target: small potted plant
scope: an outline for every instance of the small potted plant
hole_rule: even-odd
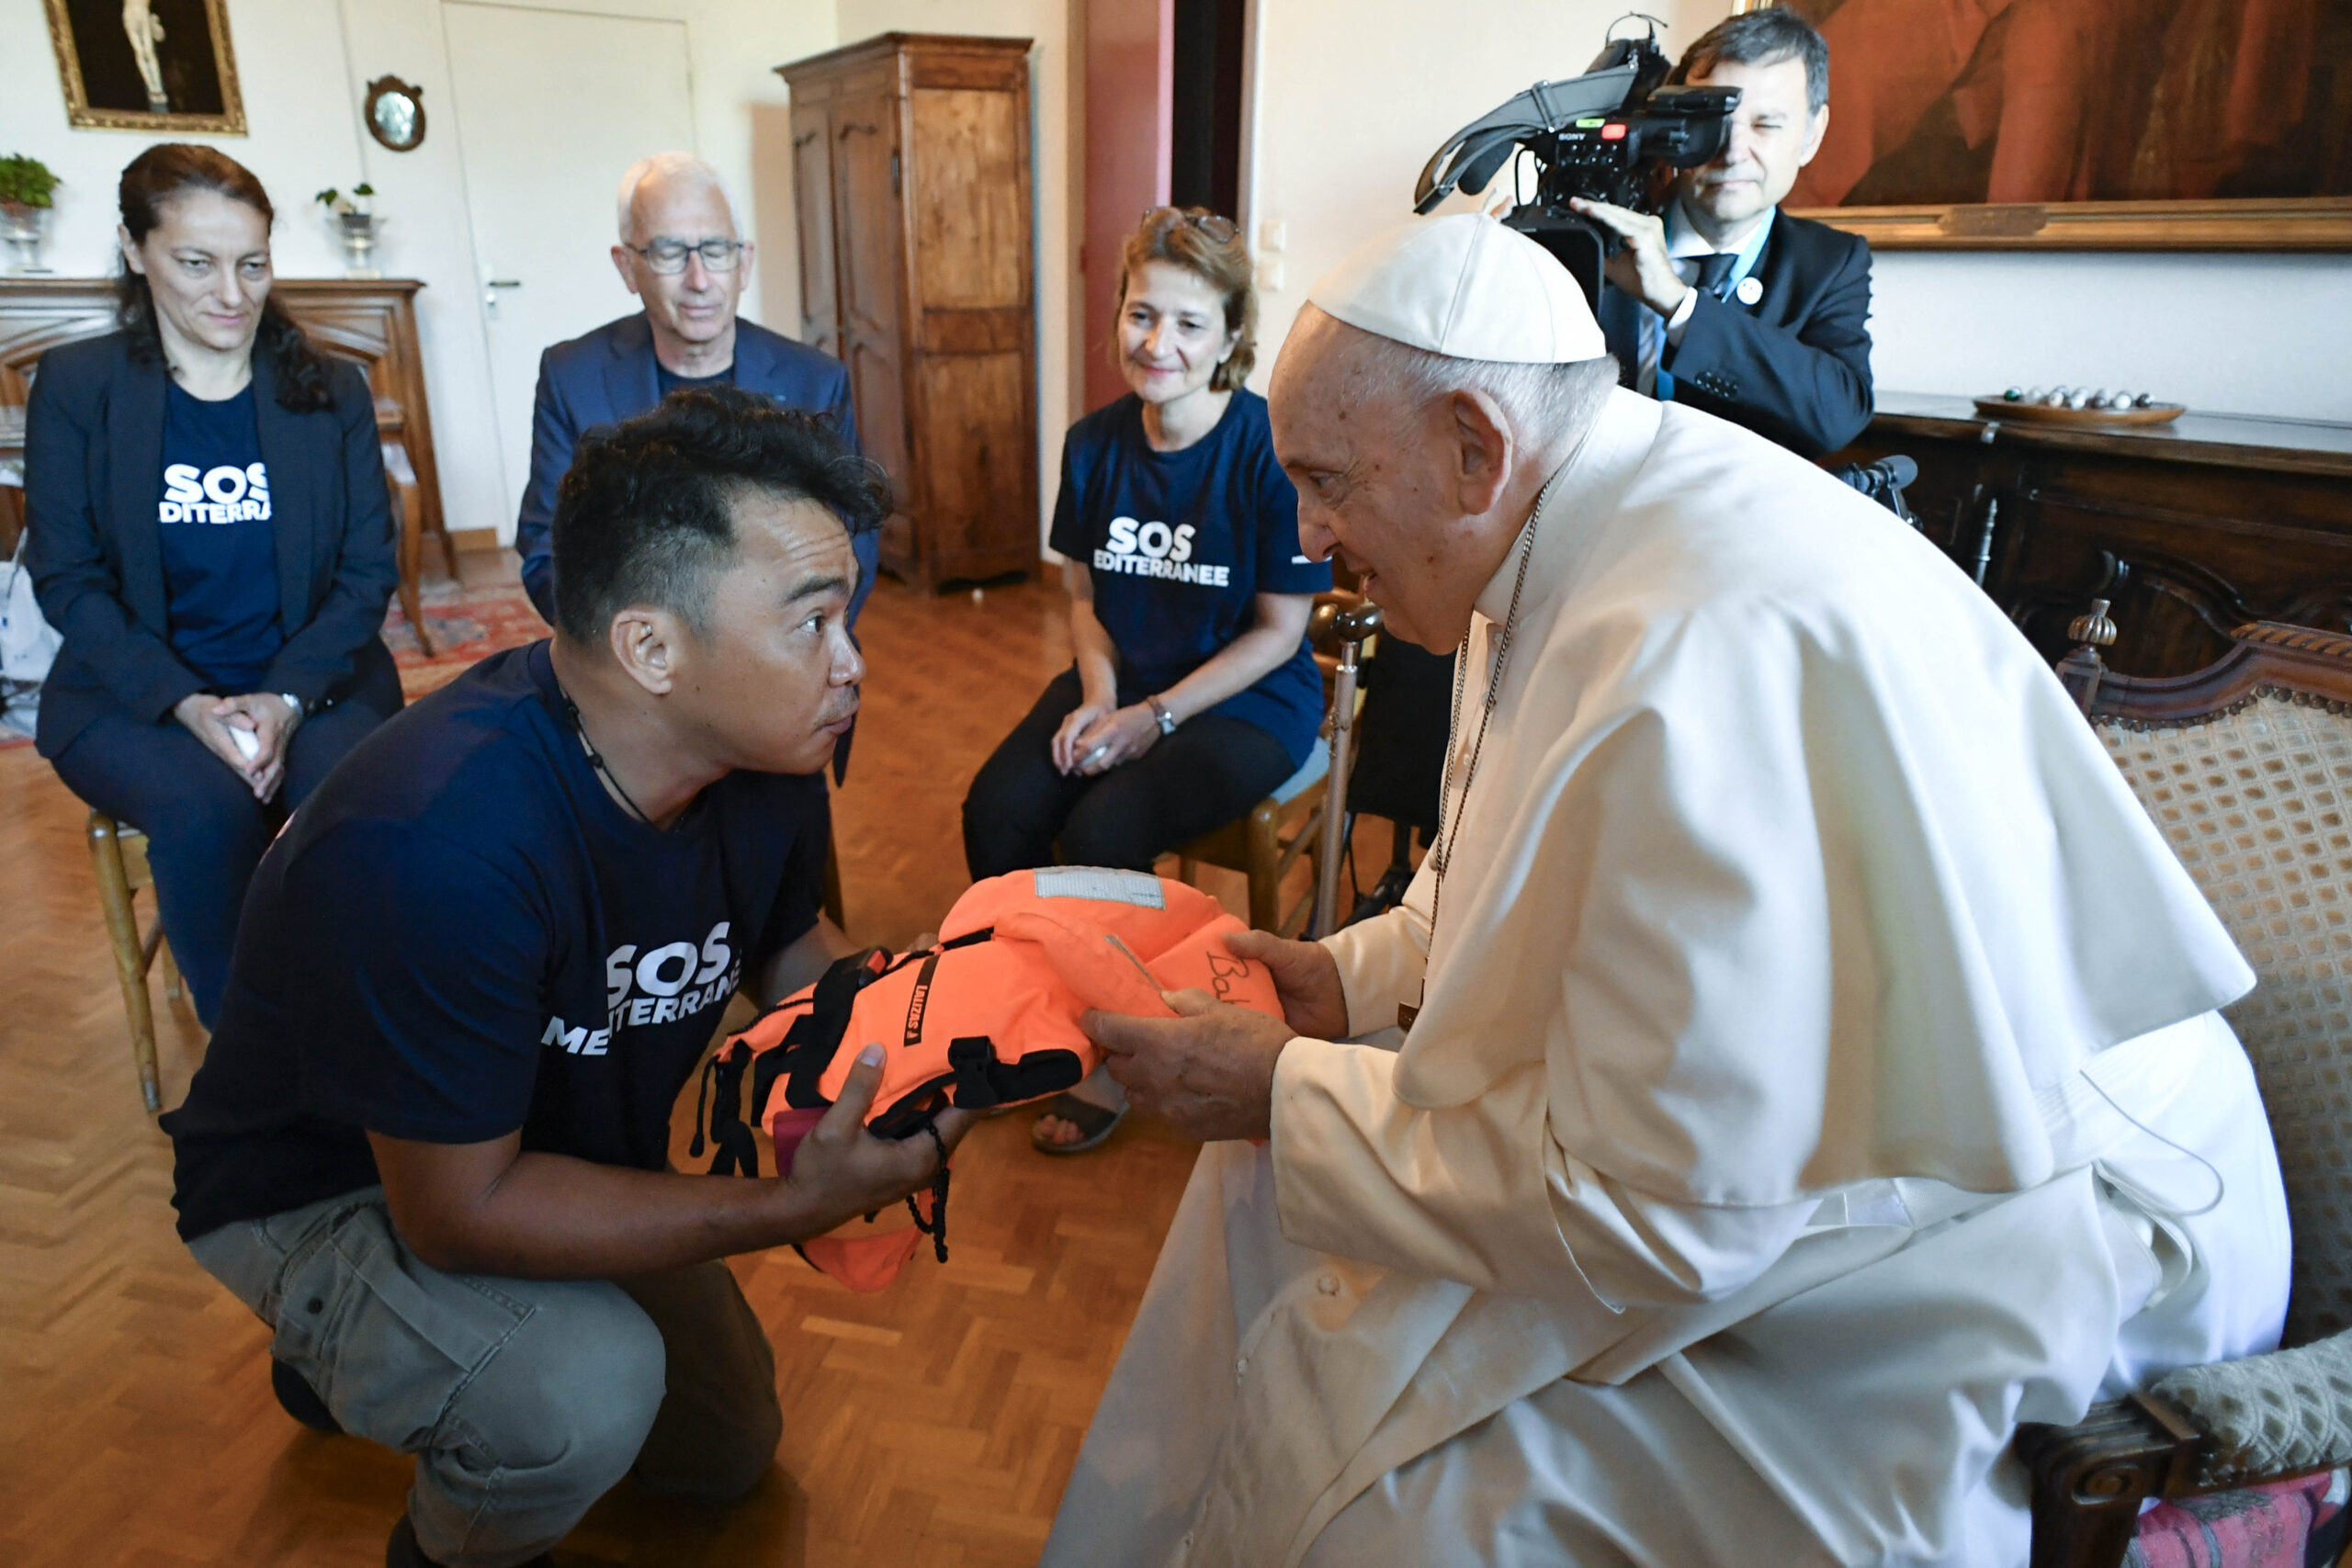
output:
[[[37,159],[21,153],[0,157],[0,241],[5,241],[14,253],[10,271],[22,274],[46,270],[40,265],[40,248],[44,238],[54,189],[61,183],[56,175]]]
[[[334,187],[318,192],[315,198],[334,221],[346,254],[346,277],[371,278],[382,276],[371,264],[371,256],[382,220],[372,214],[373,186],[362,181],[346,193]]]

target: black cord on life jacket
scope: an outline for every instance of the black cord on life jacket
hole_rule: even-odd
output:
[[[944,1265],[948,1259],[946,1221],[950,1179],[947,1152],[934,1124],[927,1122],[922,1129],[931,1136],[938,1155],[939,1162],[932,1182],[933,1219],[927,1224],[912,1196],[905,1200],[916,1229],[933,1237],[936,1260]]]

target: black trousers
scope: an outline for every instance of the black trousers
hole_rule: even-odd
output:
[[[161,923],[187,986],[199,1021],[211,1029],[227,979],[237,925],[248,882],[284,818],[365,736],[384,721],[384,714],[364,702],[352,699],[322,710],[300,723],[289,741],[284,780],[273,803],[257,802],[243,780],[175,718],[147,723],[117,710],[92,722],[52,762],[61,779],[85,802],[146,832]]]
[[[1053,680],[1032,709],[980,769],[964,800],[963,822],[967,867],[975,880],[1059,863],[1148,871],[1161,853],[1244,815],[1295,771],[1285,750],[1271,733],[1245,721],[1212,713],[1195,716],[1136,758],[1099,775],[1063,775],[1052,763],[1049,743],[1063,719],[1082,702],[1081,683],[1074,668]]]

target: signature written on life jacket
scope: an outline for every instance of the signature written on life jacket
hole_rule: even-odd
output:
[[[1232,1001],[1235,987],[1250,975],[1251,969],[1248,962],[1236,956],[1210,952],[1206,956],[1214,993],[1219,1001]]]

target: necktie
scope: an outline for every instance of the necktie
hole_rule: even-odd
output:
[[[1696,286],[1720,299],[1724,298],[1725,285],[1738,259],[1737,253],[1713,253],[1699,257]]]

